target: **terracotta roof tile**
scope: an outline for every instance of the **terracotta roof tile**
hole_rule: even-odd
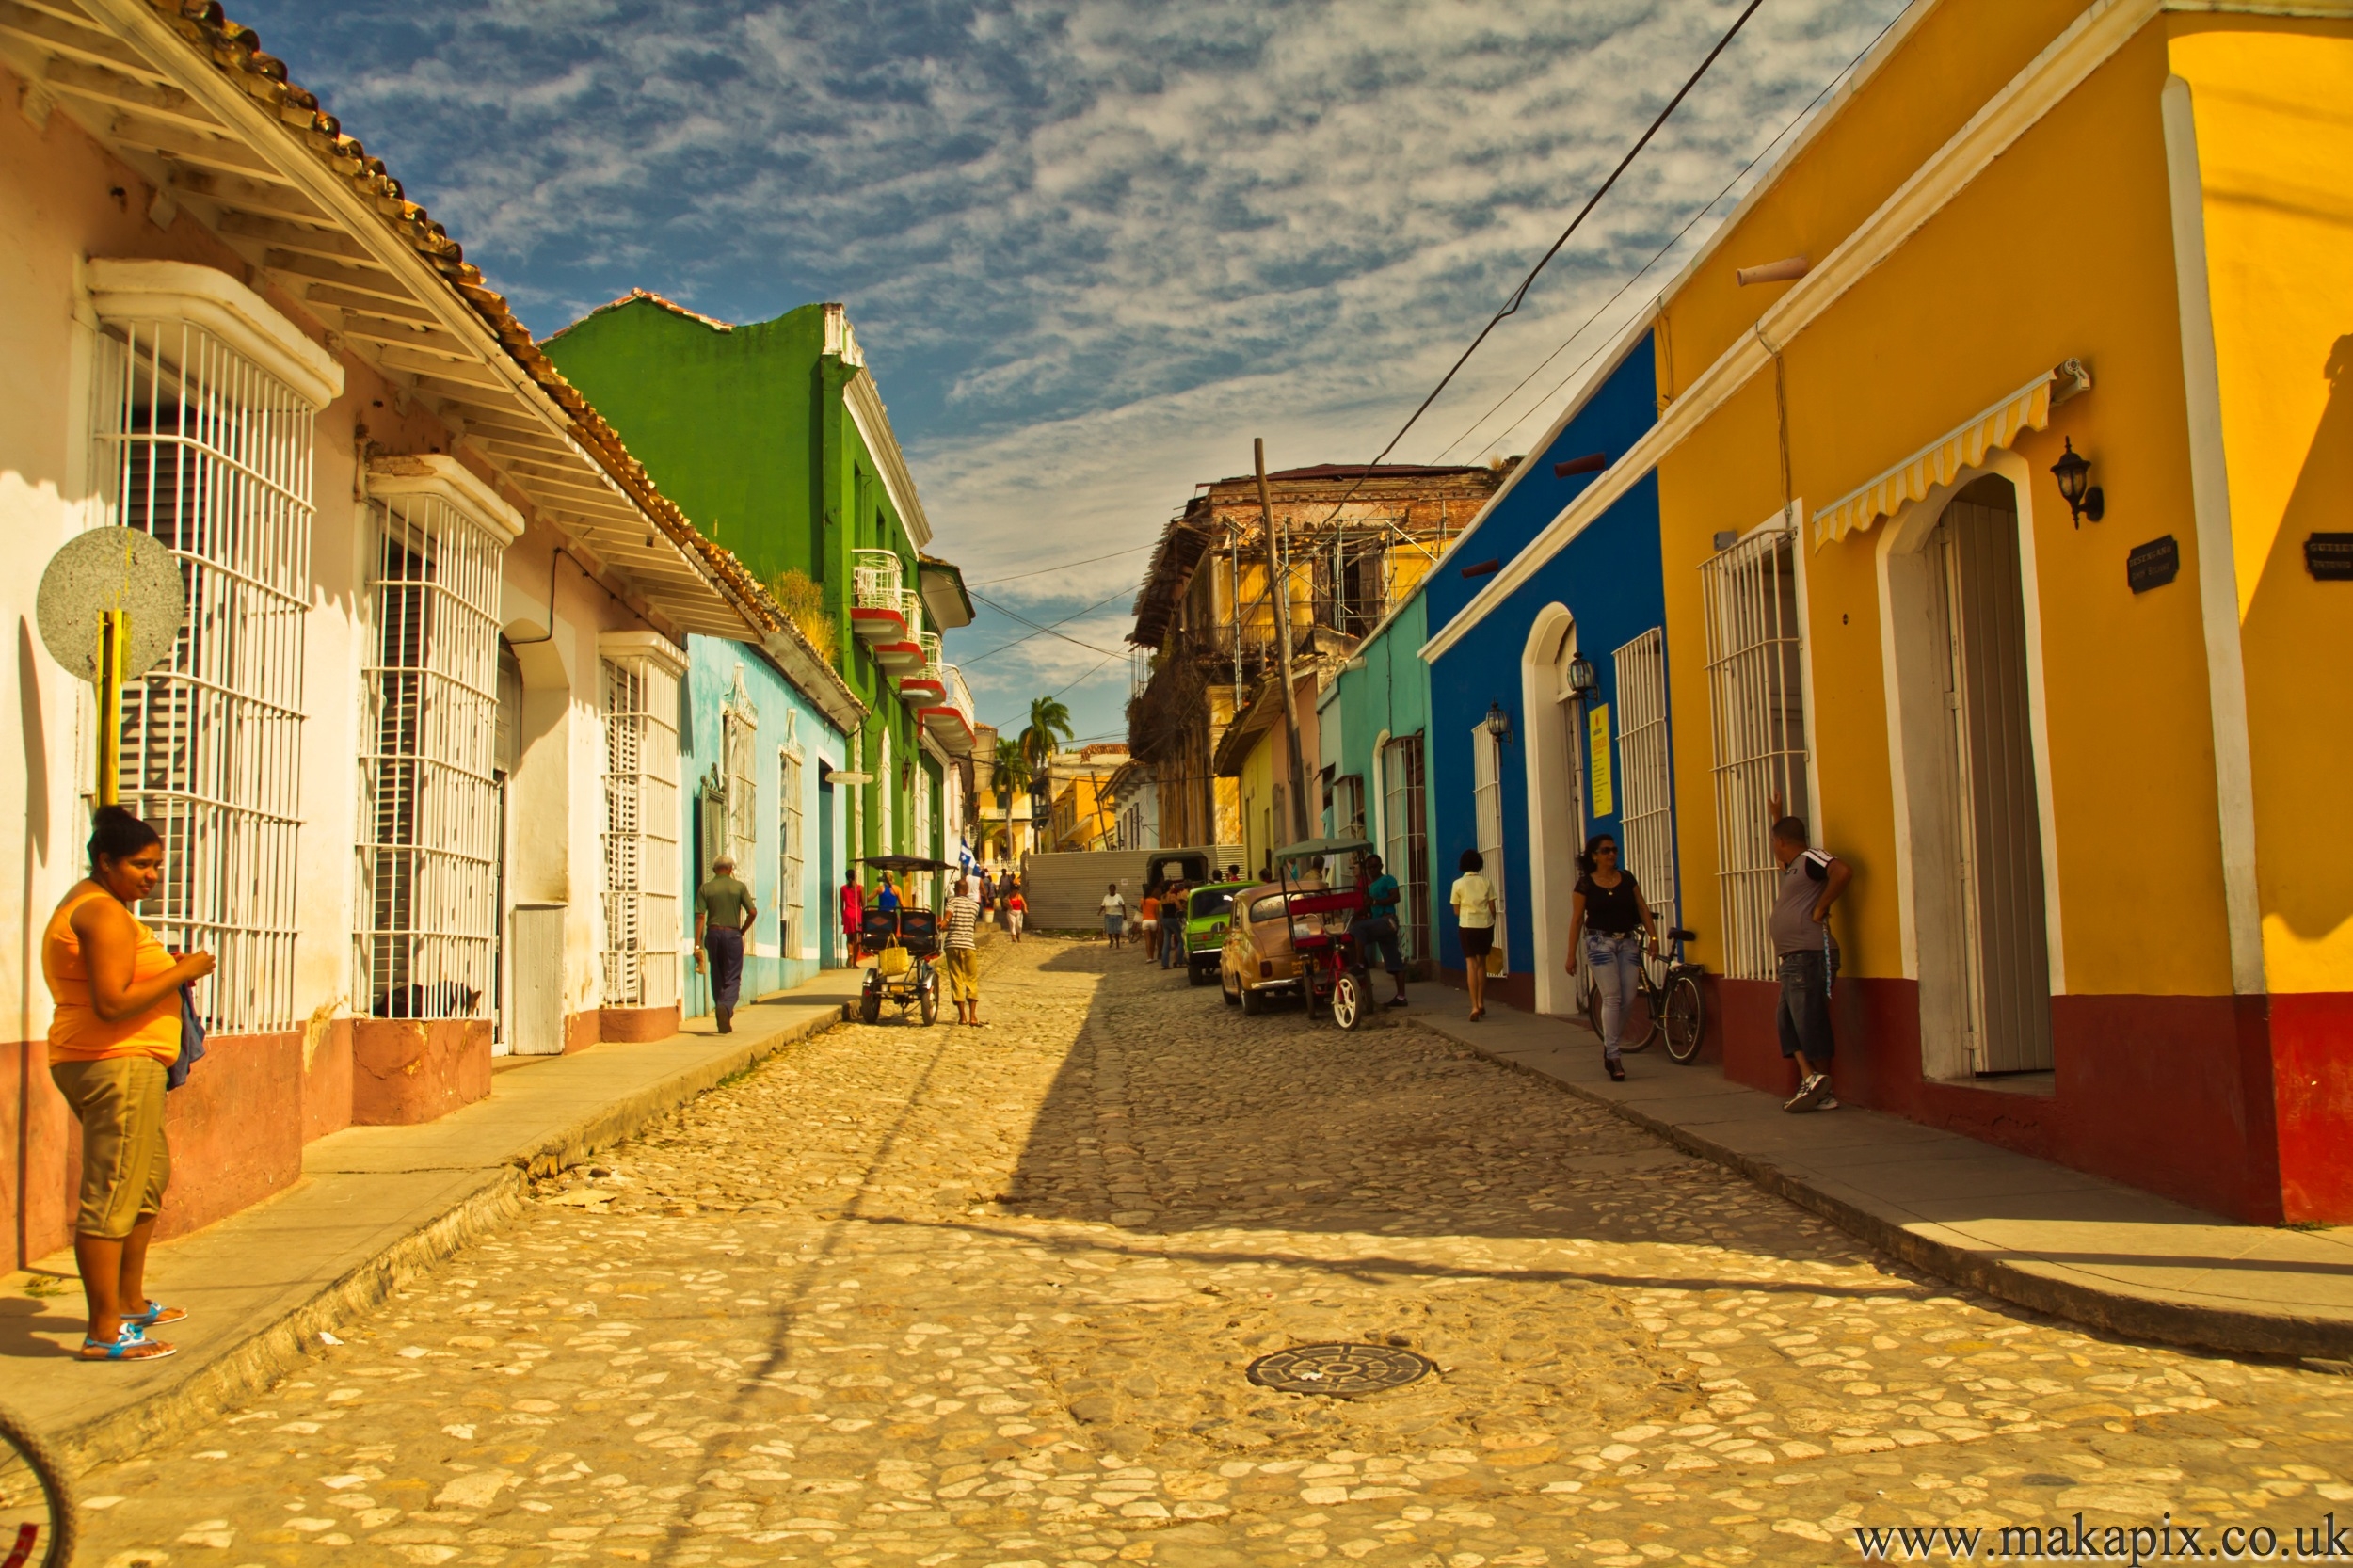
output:
[[[400,183],[325,110],[314,94],[290,81],[284,62],[264,52],[257,32],[227,18],[218,0],[147,0],[152,9],[253,99],[274,107],[292,136],[370,202],[388,226],[468,302],[532,380],[569,417],[569,434],[677,546],[698,560],[728,589],[755,628],[764,633],[786,620],[771,595],[734,556],[699,534],[679,507],[661,492],[609,424],[542,353],[502,295],[488,287],[479,269],[464,260],[462,247],[418,203],[407,200]],[[646,296],[685,315],[696,314],[655,296]]]

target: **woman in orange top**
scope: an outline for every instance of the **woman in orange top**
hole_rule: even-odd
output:
[[[145,1257],[170,1170],[164,1123],[166,1072],[181,1049],[181,986],[214,971],[214,958],[201,952],[175,960],[130,910],[160,881],[164,850],[156,830],[121,807],[106,806],[95,812],[89,845],[91,875],[69,891],[49,921],[43,946],[43,969],[56,1004],[48,1039],[51,1076],[83,1128],[83,1160],[75,1249],[90,1320],[81,1356],[90,1360],[147,1360],[173,1354],[175,1346],[145,1338],[147,1328],[185,1319],[185,1311],[148,1300],[142,1284]]]

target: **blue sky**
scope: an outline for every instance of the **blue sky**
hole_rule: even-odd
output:
[[[1129,672],[1122,640],[1145,546],[1198,482],[1246,470],[1254,434],[1279,466],[1370,457],[1740,8],[1735,0],[1472,0],[1138,4],[1124,0],[234,0],[230,8],[431,209],[541,336],[636,286],[731,321],[763,320],[812,299],[846,301],[947,555],[1004,606],[1061,630],[982,658],[1025,630],[996,609],[950,640],[988,721],[1023,713],[1031,694],[1063,688],[1085,736],[1119,736]],[[1902,0],[1772,0],[1396,456],[1465,461],[1520,450],[1593,367],[1584,362],[1738,198],[1737,186],[1579,337],[1571,334],[1723,188],[1890,22]]]

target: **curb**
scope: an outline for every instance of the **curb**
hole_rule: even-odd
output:
[[[1736,1150],[1645,1111],[1459,1039],[1415,1018],[1405,1018],[1425,1033],[1604,1109],[1689,1153],[1733,1170],[1762,1189],[1817,1214],[1883,1253],[1962,1287],[2101,1333],[2241,1356],[2353,1361],[2353,1325],[2307,1316],[2193,1305],[2052,1276],[1921,1235],[1894,1217],[1832,1195],[1772,1161]]]
[[[257,1396],[321,1349],[320,1335],[387,1300],[408,1281],[522,1214],[528,1181],[558,1172],[639,1133],[694,1101],[728,1078],[847,1020],[847,1006],[787,1025],[613,1103],[486,1171],[475,1189],[170,1388],[161,1390],[134,1411],[120,1411],[51,1433],[53,1442],[76,1471],[139,1454]]]

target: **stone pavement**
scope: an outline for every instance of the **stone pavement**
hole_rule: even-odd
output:
[[[301,1181],[267,1202],[152,1251],[149,1278],[152,1296],[189,1308],[193,1316],[167,1335],[182,1353],[152,1364],[90,1367],[72,1358],[83,1329],[80,1289],[71,1251],[44,1259],[0,1288],[0,1354],[9,1359],[8,1406],[85,1460],[130,1453],[264,1386],[318,1344],[318,1332],[366,1315],[404,1275],[442,1257],[467,1239],[507,1224],[519,1208],[527,1170],[556,1171],[631,1133],[783,1046],[839,1021],[856,978],[837,970],[792,993],[739,1011],[735,1033],[722,1038],[706,1017],[664,1041],[598,1046],[568,1056],[500,1060],[489,1097],[425,1126],[349,1128],[307,1146]]]
[[[1658,1044],[1626,1059],[1627,1081],[1608,1080],[1594,1036],[1584,1025],[1495,1007],[1471,1025],[1465,993],[1425,984],[1408,1016],[1453,1040],[1550,1080],[1835,1222],[1874,1245],[1949,1279],[2095,1328],[2236,1353],[2353,1360],[2353,1229],[2304,1230],[2243,1224],[2070,1168],[1855,1106],[1804,1117],[1784,1113],[1776,1097],[1730,1082],[1712,1065],[1676,1065]]]
[[[2353,1380],[2098,1337],[1922,1275],[1803,1209],[1599,1108],[1414,1026],[1340,1033],[1288,1009],[1244,1020],[1208,990],[1097,945],[1035,939],[984,952],[985,1030],[853,1025],[808,1038],[590,1165],[536,1184],[523,1214],[335,1327],[337,1342],[216,1421],[87,1477],[90,1565],[393,1563],[1045,1568],[1125,1560],[1188,1568],[1348,1560],[1431,1568],[1851,1561],[1853,1528],[2062,1520],[2293,1528],[2353,1503]],[[1438,1363],[1433,1378],[1355,1402],[1253,1387],[1247,1363],[1290,1343],[1400,1340]]]

